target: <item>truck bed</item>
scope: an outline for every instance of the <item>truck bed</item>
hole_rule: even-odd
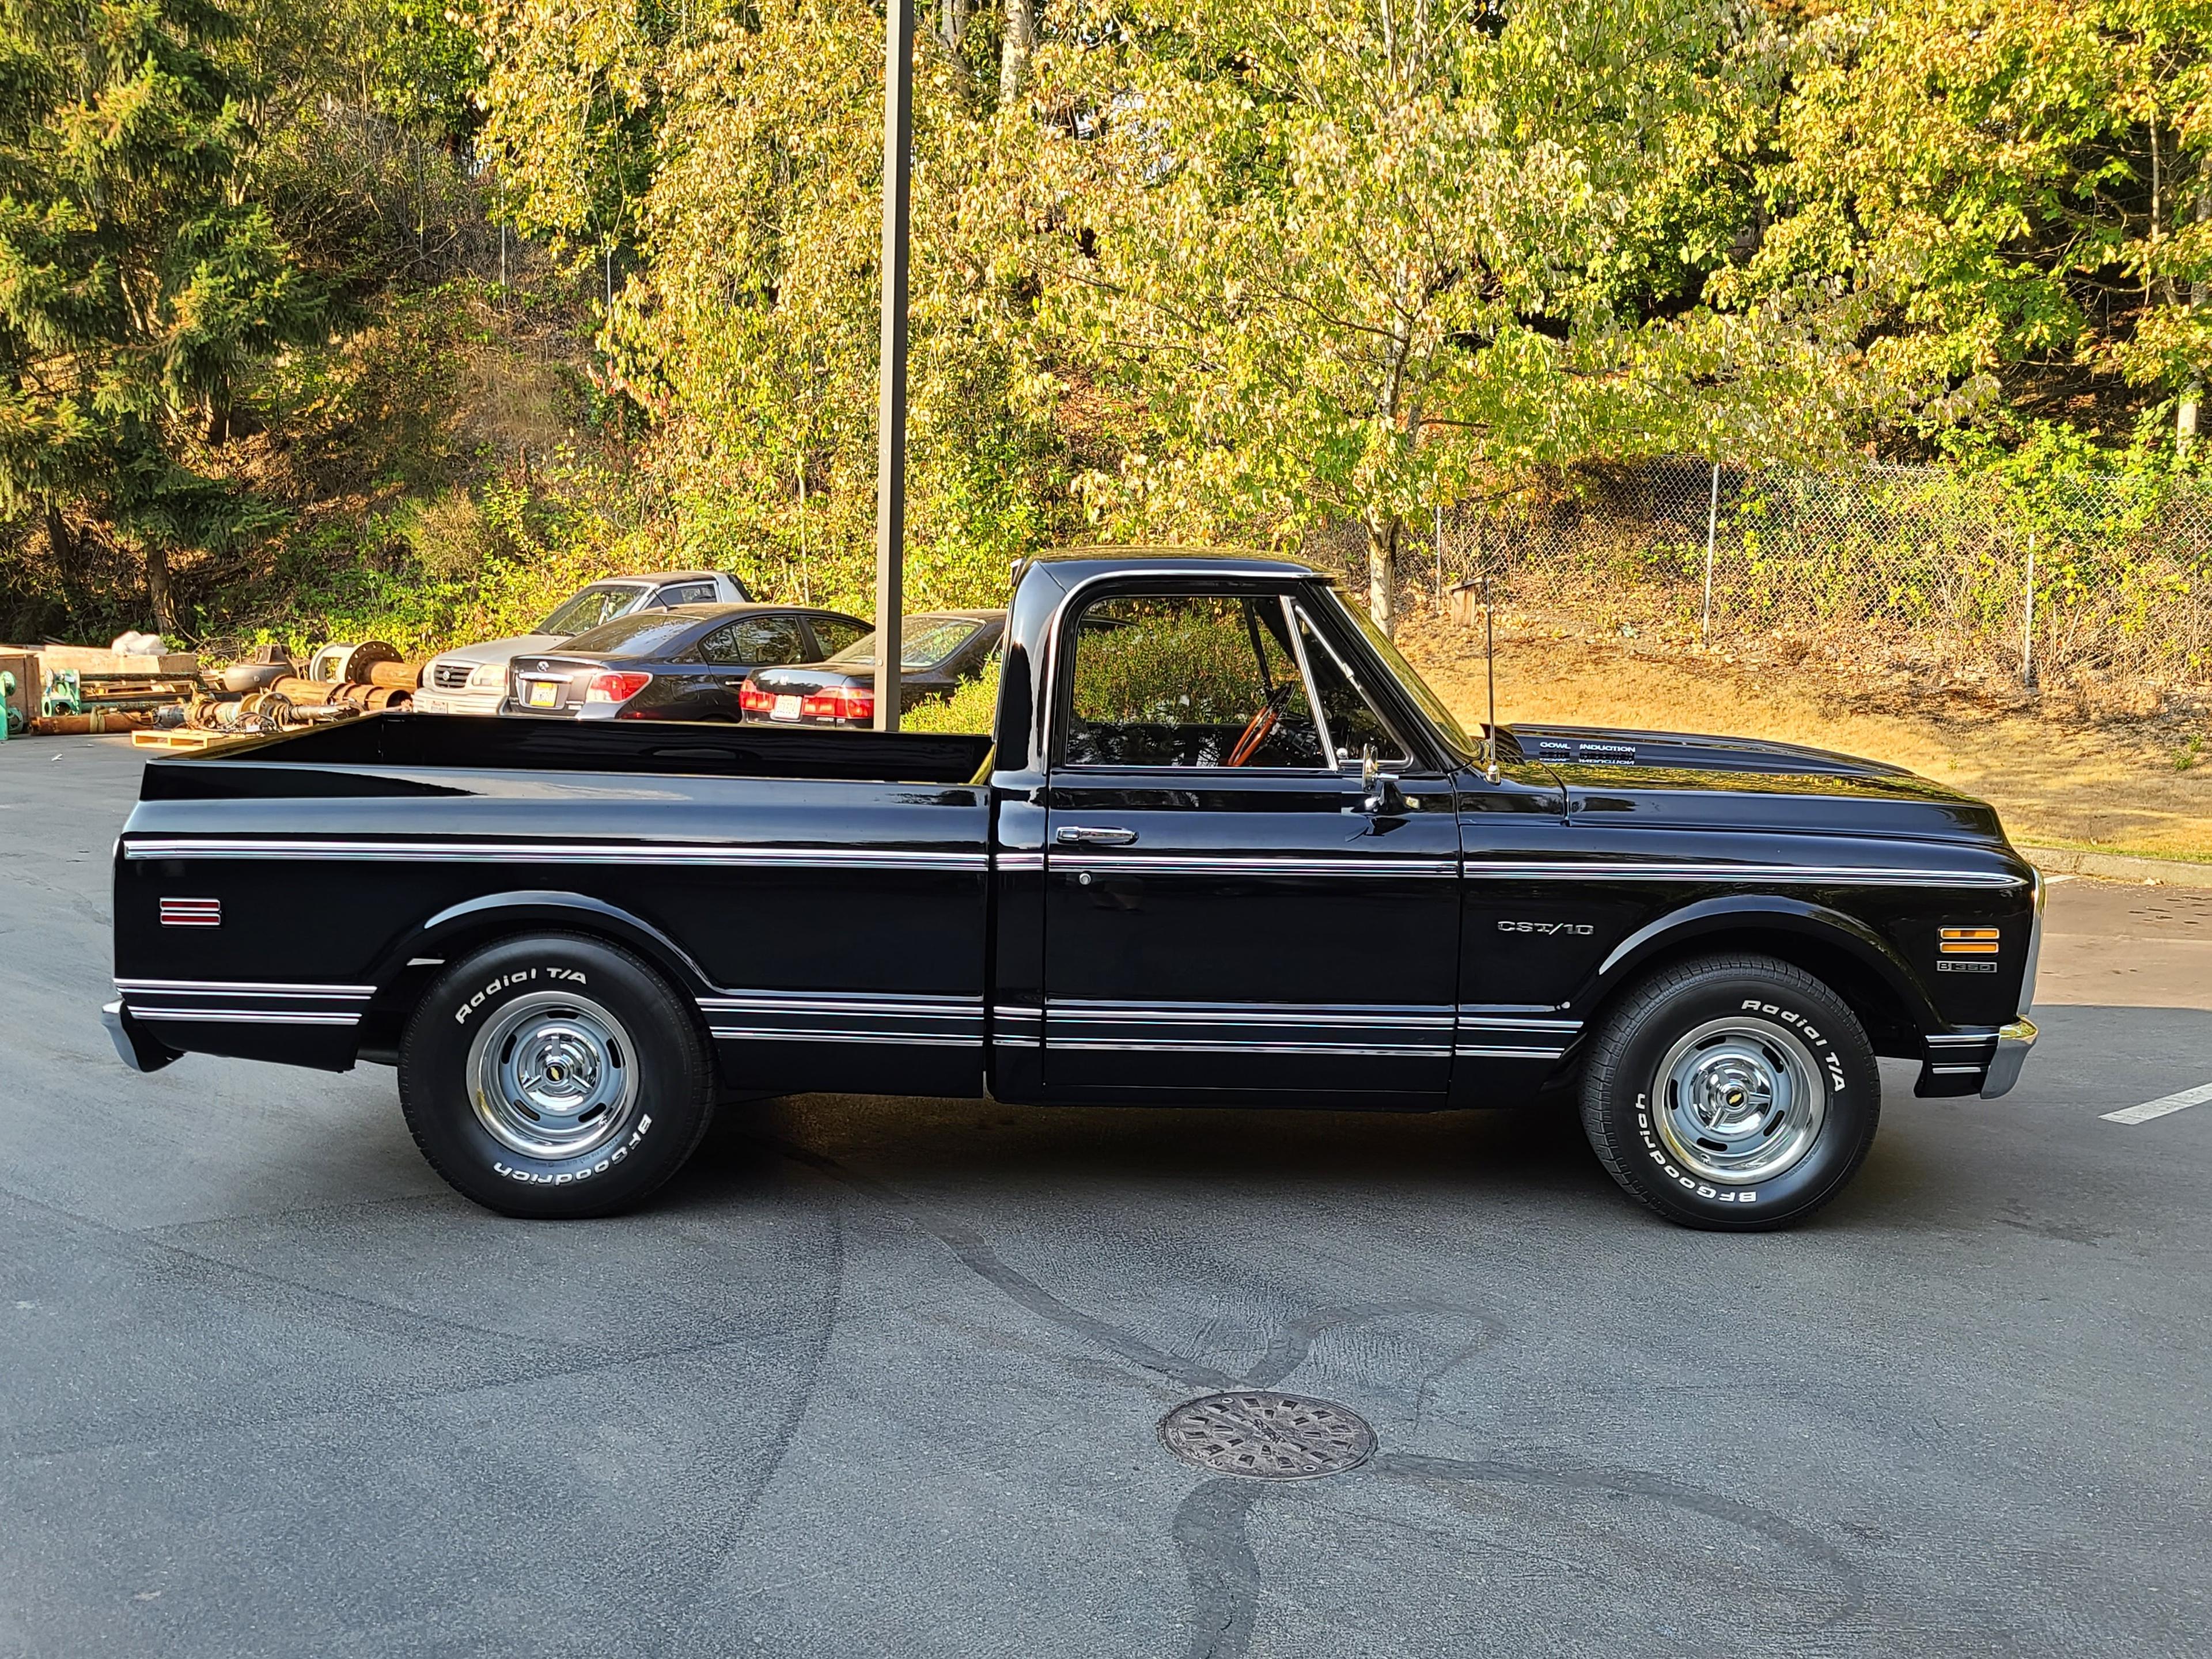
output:
[[[980,1089],[990,825],[988,787],[969,783],[991,747],[988,738],[799,731],[656,722],[555,723],[395,714],[147,766],[140,800],[118,846],[117,981],[135,1014],[181,1048],[333,1067],[391,1053],[401,1014],[436,967],[504,933],[579,927],[618,939],[657,963],[737,1057],[732,1073],[753,1089],[916,1087],[946,1094]],[[896,951],[860,943],[856,929],[901,942]]]
[[[208,799],[233,794],[266,796],[276,784],[287,793],[351,793],[334,779],[320,788],[307,776],[271,776],[271,769],[374,769],[415,774],[426,769],[665,774],[720,777],[768,777],[910,783],[965,783],[973,780],[992,748],[989,737],[955,734],[896,734],[645,721],[532,721],[412,714],[376,716],[228,748],[217,754],[168,758],[149,763],[144,799]]]

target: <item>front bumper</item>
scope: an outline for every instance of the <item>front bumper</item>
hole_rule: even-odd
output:
[[[1980,1097],[1989,1099],[2002,1097],[2014,1087],[2039,1034],[2034,1024],[2024,1017],[1999,1029],[1996,1051],[1984,1076]]]
[[[497,716],[507,695],[504,688],[480,690],[440,690],[426,686],[414,692],[410,707],[413,713]]]
[[[181,1055],[149,1035],[120,1000],[103,1005],[102,1019],[121,1060],[131,1069],[145,1074],[159,1071]]]

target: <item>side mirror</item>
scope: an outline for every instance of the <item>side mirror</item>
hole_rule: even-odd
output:
[[[1372,744],[1363,746],[1361,773],[1362,797],[1358,811],[1371,817],[1399,817],[1406,815],[1411,809],[1395,777],[1382,770]]]

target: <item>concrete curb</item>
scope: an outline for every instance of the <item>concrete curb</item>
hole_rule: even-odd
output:
[[[2070,874],[2130,882],[2212,889],[2212,864],[2044,848],[2024,844],[2019,850],[2047,874]]]

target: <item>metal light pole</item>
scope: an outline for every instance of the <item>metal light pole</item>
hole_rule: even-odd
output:
[[[876,613],[875,730],[891,732],[898,730],[901,697],[903,529],[911,155],[911,106],[914,38],[913,0],[888,0],[886,6],[886,72],[882,218]]]

